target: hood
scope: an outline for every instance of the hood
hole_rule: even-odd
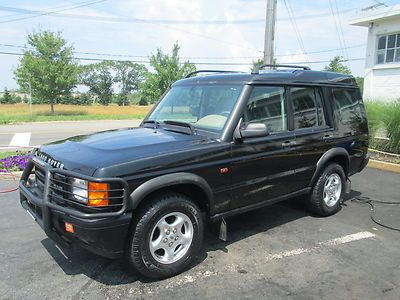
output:
[[[184,150],[211,140],[207,137],[196,135],[190,135],[159,129],[155,130],[150,128],[145,128],[139,127],[106,131],[87,135],[78,136],[41,146],[42,147],[34,154],[43,160],[52,162],[52,165],[62,165],[65,169],[82,173],[88,175],[93,175],[96,169],[107,167],[150,157],[155,157],[169,153]]]

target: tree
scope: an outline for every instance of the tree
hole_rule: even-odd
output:
[[[324,71],[335,72],[344,74],[348,74],[350,75],[352,73],[349,67],[348,67],[342,63],[344,60],[342,56],[336,56],[330,61],[329,65],[325,66],[323,70]]]
[[[143,65],[127,61],[114,62],[114,67],[116,74],[114,81],[115,82],[120,84],[120,91],[118,99],[118,105],[128,105],[129,103],[128,98],[128,94],[138,90],[141,83],[144,79],[147,69]]]
[[[257,60],[253,61],[253,65],[251,71],[253,72],[259,69],[261,65],[265,64],[264,63],[264,59],[262,58],[258,58]]]
[[[263,64],[264,66],[264,58],[259,58],[254,61],[253,60],[253,65],[251,69],[251,72],[253,72],[257,70],[259,70],[259,69]],[[277,64],[277,62],[276,58],[274,58],[272,64],[275,65]]]
[[[85,85],[88,86],[90,94],[97,96],[99,103],[103,105],[107,105],[111,102],[113,93],[113,85],[114,79],[112,73],[113,64],[109,62],[105,61],[99,63],[87,65],[82,67],[82,71],[80,77],[80,82]]]
[[[356,82],[360,90],[361,94],[363,93],[364,81],[364,77],[358,77],[360,76],[356,77],[355,78]]]
[[[40,101],[44,103],[50,103],[51,107],[51,112],[54,113],[54,105],[59,97],[69,95],[76,84],[79,70],[77,63],[73,57],[73,47],[67,44],[67,42],[62,38],[60,33],[54,33],[50,31],[41,31],[37,33],[28,34],[28,44],[34,49],[25,51],[18,67],[15,72],[16,79],[22,91],[28,92],[28,82],[30,82],[32,89],[32,95]]]
[[[13,103],[13,98],[8,89],[6,87],[4,90],[3,96],[4,97],[0,98],[0,103],[7,104],[9,104]]]
[[[163,53],[161,49],[158,48],[156,53],[150,57],[150,66],[154,69],[154,73],[146,72],[145,80],[140,87],[143,101],[150,103],[156,102],[167,89],[171,86],[173,82],[182,78],[188,73],[195,71],[196,69],[195,65],[187,61],[182,64],[180,63],[178,54],[180,47],[176,42],[173,47],[171,56]]]

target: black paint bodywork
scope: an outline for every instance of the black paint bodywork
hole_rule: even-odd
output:
[[[196,135],[168,130],[162,126],[155,128],[143,124],[138,128],[131,128],[101,132],[89,135],[76,137],[42,146],[35,155],[38,159],[29,164],[21,179],[21,203],[39,223],[53,240],[65,246],[78,242],[93,252],[109,257],[122,256],[132,218],[137,208],[151,194],[165,189],[181,192],[194,199],[203,210],[208,219],[212,221],[309,192],[318,174],[326,164],[333,161],[341,164],[349,176],[362,170],[367,163],[368,133],[365,111],[362,101],[358,105],[362,115],[346,125],[341,124],[332,100],[332,88],[345,88],[359,92],[353,77],[334,73],[303,70],[289,71],[274,71],[258,74],[222,74],[194,77],[178,81],[173,85],[220,84],[242,84],[243,89],[223,130],[220,134],[198,130]],[[247,100],[253,88],[262,85],[280,85],[286,88],[297,86],[313,86],[321,88],[327,126],[323,127],[294,130],[291,118],[292,108],[288,105],[288,131],[257,138],[235,139],[234,134],[240,124]],[[99,182],[115,179],[119,180],[124,189],[124,205],[119,214],[91,216],[91,212],[82,213],[76,208],[55,204],[45,192],[51,179],[46,178],[44,194],[36,193],[27,186],[28,178],[37,161],[44,157],[50,162],[61,162],[67,175]],[[74,224],[77,229],[74,234],[67,233],[61,225],[65,221]],[[48,176],[61,171],[44,162],[43,167]]]

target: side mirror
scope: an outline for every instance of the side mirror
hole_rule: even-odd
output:
[[[239,140],[248,138],[261,137],[267,136],[270,134],[269,133],[265,124],[263,123],[248,123],[246,127],[241,129],[235,130],[234,135],[234,139]]]

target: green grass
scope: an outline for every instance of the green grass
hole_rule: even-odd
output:
[[[395,153],[400,153],[400,100],[391,102],[373,101],[366,101],[365,105],[367,113],[369,125],[370,135],[372,141],[374,144],[374,139],[376,135],[377,130],[381,129],[385,129],[389,140],[385,145],[377,145],[379,146],[383,146],[383,148],[378,150],[388,151]]]

